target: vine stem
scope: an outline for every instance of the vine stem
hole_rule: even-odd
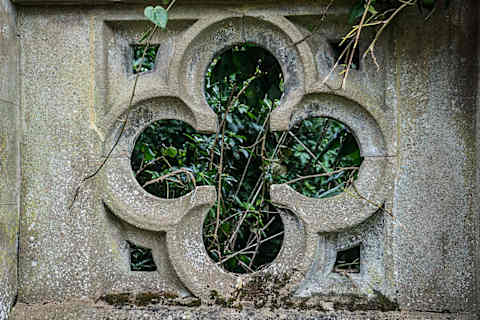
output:
[[[343,167],[345,168],[340,168],[340,169],[325,173],[309,175],[307,176],[302,176],[291,180],[287,182],[284,183],[286,184],[290,184],[301,181],[307,179],[319,177],[328,176],[348,170],[357,170],[360,168],[358,167]]]
[[[119,134],[117,136],[112,146],[106,156],[101,163],[94,172],[87,176],[82,179],[75,192],[71,203],[68,210],[72,209],[75,202],[78,197],[79,192],[84,183],[97,175],[100,171],[105,165],[110,158],[113,152],[117,146],[124,132],[129,118],[129,114],[133,106],[133,102],[140,73],[137,73],[134,82],[131,94],[129,100],[128,108],[127,109],[125,118],[122,123]],[[141,61],[137,70],[141,70],[142,68],[146,53],[150,45],[150,41],[158,28],[156,24],[154,28],[150,34],[142,54]]]
[[[77,198],[81,188],[85,182],[96,176],[105,165],[110,158],[113,152],[117,146],[120,140],[124,133],[127,123],[129,119],[129,114],[133,106],[133,102],[140,73],[137,73],[134,82],[127,109],[125,118],[120,129],[120,131],[115,140],[112,146],[104,159],[94,172],[87,176],[82,179],[75,192],[71,203],[68,210],[71,210]],[[141,57],[141,61],[137,69],[141,71],[146,53],[150,45],[150,42],[158,28],[159,27],[155,24],[154,28],[148,37],[148,39]],[[176,0],[172,0],[166,10],[168,12],[173,6],[176,2]]]
[[[238,251],[227,256],[223,259],[218,262],[217,261],[217,265],[220,265],[234,257],[245,252],[246,251],[256,246],[258,245],[256,244],[261,244],[272,239],[281,235],[284,234],[284,231],[282,231],[278,233],[262,240],[258,242],[248,246]]]
[[[154,179],[151,180],[145,183],[142,187],[144,188],[148,186],[149,185],[162,181],[167,178],[173,176],[178,175],[176,174],[184,173],[189,177],[192,182],[194,186],[195,189],[196,185],[196,181],[192,173],[189,171],[183,168],[179,169],[164,175],[158,178]]]
[[[216,219],[214,235],[215,239],[219,238],[218,237],[218,231],[220,224],[220,203],[222,199],[222,190],[221,186],[222,180],[223,168],[224,146],[225,130],[227,123],[227,117],[230,110],[249,86],[253,80],[257,78],[262,72],[256,72],[253,76],[248,79],[247,80],[242,88],[234,98],[230,102],[225,112],[222,122],[221,130],[222,130],[221,138],[221,142],[220,161],[218,167],[218,181],[217,202]]]

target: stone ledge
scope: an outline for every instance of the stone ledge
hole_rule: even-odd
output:
[[[46,5],[86,5],[91,6],[95,5],[120,4],[137,4],[148,5],[152,3],[144,0],[44,0],[46,1],[38,0],[12,0],[11,2],[15,4],[26,5],[37,5],[41,6]],[[242,0],[242,4],[247,3],[257,3],[278,5],[282,3],[292,3],[292,1],[284,0]],[[212,4],[233,4],[238,5],[238,0],[204,0],[200,3],[208,5]],[[312,4],[313,1],[317,5],[328,4],[330,0],[319,0],[315,1],[309,0],[295,0],[296,3],[305,3]],[[198,0],[178,0],[177,3],[181,4],[188,3],[198,3]],[[338,4],[347,3],[351,4],[351,0],[337,0]]]
[[[269,319],[298,320],[365,320],[369,319],[386,320],[448,320],[471,320],[478,319],[475,314],[414,312],[381,312],[375,311],[353,312],[342,311],[325,313],[327,312],[279,309],[275,310],[267,309],[246,309],[240,310],[215,306],[181,307],[152,306],[140,308],[119,308],[87,301],[74,301],[76,302],[53,303],[30,305],[20,303],[16,305],[11,314],[11,320],[35,320],[66,319],[89,320],[93,319],[112,320],[128,320],[132,319],[151,320],[169,319],[210,320],[235,320],[252,319],[265,320]]]

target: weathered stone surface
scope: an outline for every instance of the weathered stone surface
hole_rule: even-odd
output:
[[[397,163],[399,171],[395,187],[394,214],[406,228],[394,228],[392,249],[396,258],[396,278],[400,304],[408,309],[439,311],[476,310],[476,284],[470,280],[475,278],[475,267],[474,258],[476,254],[475,227],[477,211],[472,209],[476,167],[474,138],[476,85],[474,77],[469,75],[476,67],[474,55],[476,41],[471,31],[478,26],[478,19],[469,13],[475,12],[475,4],[467,2],[450,7],[449,15],[438,15],[427,25],[407,15],[402,19],[395,31],[396,89],[395,97],[398,110],[399,158]]]
[[[23,182],[22,189],[24,206],[21,224],[19,294],[19,300],[29,302],[52,301],[68,297],[93,296],[109,292],[144,290],[183,291],[182,287],[171,273],[164,246],[165,238],[162,234],[141,231],[142,241],[151,247],[154,241],[158,254],[156,260],[159,272],[130,272],[129,253],[126,240],[140,238],[110,213],[101,202],[94,180],[81,184],[82,179],[95,170],[102,160],[103,136],[97,126],[104,113],[103,104],[97,105],[100,93],[96,90],[97,70],[95,63],[95,46],[100,40],[94,17],[85,10],[66,11],[62,9],[50,9],[24,8],[19,14],[18,26],[22,36],[22,71],[26,76],[21,83],[25,108],[23,118],[25,124],[22,160]],[[77,188],[81,185],[75,203],[71,207]]]
[[[18,50],[16,34],[16,12],[9,0],[1,0],[0,5],[0,134],[0,319],[5,320],[17,293],[17,252],[19,209],[18,203],[19,189],[19,173],[18,169],[19,153],[19,131],[17,131],[19,102],[17,92],[17,82]]]
[[[472,209],[474,213],[472,221],[475,229],[474,249],[475,255],[474,254],[476,274],[476,292],[477,314],[480,314],[480,249],[479,251],[480,243],[480,214],[478,214],[480,211],[480,139],[480,93],[480,77],[478,74],[480,67],[480,46],[477,41],[477,57],[476,61],[477,75],[476,113],[475,124],[475,136],[476,156],[476,160],[475,164],[476,168],[475,173],[475,191],[473,194],[473,205]],[[480,18],[480,5],[477,4],[477,13]],[[480,35],[477,28],[477,40]]]
[[[157,34],[153,41],[161,46],[155,70],[140,76],[132,110],[128,105],[135,78],[130,70],[131,48],[145,26],[142,6],[80,7],[19,7],[18,27],[21,49],[21,91],[23,132],[21,166],[23,172],[19,283],[19,304],[15,310],[15,319],[121,319],[202,318],[220,319],[273,318],[298,319],[404,319],[462,319],[461,312],[472,313],[477,309],[475,260],[478,256],[478,212],[473,202],[476,180],[475,127],[476,79],[471,75],[477,66],[471,30],[478,29],[474,3],[452,4],[450,9],[427,24],[407,13],[377,45],[378,60],[387,70],[379,75],[373,62],[366,62],[353,72],[346,90],[334,90],[341,78],[334,73],[326,86],[321,83],[331,67],[332,57],[329,41],[341,38],[351,1],[343,2],[329,15],[323,35],[302,42],[310,22],[318,22],[327,2],[298,1],[294,3],[250,0],[237,6],[228,1],[218,6],[209,1],[178,2],[171,13],[168,31]],[[245,41],[253,42],[271,51],[277,58],[285,75],[286,93],[271,121],[274,130],[283,131],[301,118],[321,115],[345,121],[357,136],[366,160],[357,183],[364,199],[350,199],[346,193],[330,201],[309,199],[274,185],[271,196],[294,213],[287,224],[283,249],[269,270],[281,276],[295,273],[294,286],[284,289],[286,296],[317,297],[318,306],[339,311],[331,314],[308,311],[231,310],[202,307],[195,309],[157,307],[127,310],[92,304],[89,299],[123,294],[134,295],[153,291],[181,297],[194,295],[204,298],[214,291],[228,297],[252,277],[238,278],[219,269],[208,257],[203,246],[201,227],[205,212],[214,200],[213,187],[203,187],[177,201],[148,196],[135,180],[128,164],[137,134],[152,121],[165,118],[183,119],[202,132],[216,131],[216,117],[204,100],[203,85],[204,73],[212,58],[226,47]],[[386,299],[392,310],[448,312],[453,314],[377,313],[345,313],[330,303],[344,298],[343,306],[373,299]],[[361,272],[348,278],[332,272],[336,253],[353,245],[362,245]],[[5,74],[10,74],[11,63],[0,76],[1,90],[5,92],[5,102],[0,95],[0,114],[7,129],[16,128],[18,104]],[[152,249],[158,272],[131,272],[126,240]],[[10,205],[0,217],[0,226],[13,226],[5,236],[8,257],[15,257],[16,205]],[[113,145],[128,113],[129,120],[115,152],[100,173],[83,183],[83,179],[95,171]],[[9,305],[15,291],[14,271],[7,271],[7,296]],[[7,173],[16,173],[16,148],[8,149]],[[2,189],[0,199],[15,200],[15,188]],[[82,303],[40,304],[71,299],[85,299]],[[13,59],[2,45],[0,58]]]
[[[44,305],[29,305],[19,304],[14,308],[12,320],[68,320],[72,319],[85,320],[104,320],[108,319],[123,320],[135,319],[150,320],[182,320],[186,319],[195,320],[205,319],[210,320],[245,320],[250,319],[267,320],[271,319],[292,320],[368,320],[372,319],[385,320],[477,320],[476,316],[472,314],[464,314],[460,313],[452,314],[412,312],[385,312],[373,311],[351,312],[345,311],[331,312],[295,309],[255,309],[245,308],[240,310],[236,309],[223,308],[218,306],[203,306],[194,308],[178,307],[169,307],[154,305],[142,308],[120,307],[115,307],[83,301],[75,301],[62,304],[51,303]]]

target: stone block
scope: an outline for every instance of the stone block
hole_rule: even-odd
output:
[[[19,156],[19,132],[17,128],[18,118],[17,78],[18,52],[16,32],[16,12],[9,0],[1,0],[0,5],[0,124],[0,319],[6,319],[17,294],[18,223],[19,215],[18,201],[19,197],[19,170],[18,166]]]
[[[17,99],[17,63],[18,53],[16,27],[15,29],[16,19],[16,14],[14,8],[9,0],[2,0],[0,3],[0,44],[1,42],[0,51],[0,100],[7,101],[7,102],[16,103]]]
[[[409,27],[398,28],[395,34],[396,42],[395,56],[397,63],[397,93],[399,147],[398,174],[395,188],[394,213],[405,228],[395,228],[392,249],[395,253],[399,303],[409,309],[440,311],[473,310],[477,307],[475,283],[469,280],[475,278],[475,257],[477,253],[475,234],[478,212],[472,209],[476,170],[474,130],[475,126],[475,105],[476,89],[474,80],[466,74],[476,67],[473,56],[475,50],[473,36],[469,31],[477,22],[469,13],[474,7],[460,5],[454,7],[448,17],[437,16],[428,24],[421,23],[409,16],[401,20],[404,27],[408,21]],[[422,46],[412,46],[417,42]]]

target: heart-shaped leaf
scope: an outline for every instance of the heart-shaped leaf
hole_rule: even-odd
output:
[[[168,13],[163,7],[159,6],[153,7],[151,6],[147,6],[144,11],[144,15],[151,21],[158,26],[163,29],[165,29],[167,24],[168,18]]]

